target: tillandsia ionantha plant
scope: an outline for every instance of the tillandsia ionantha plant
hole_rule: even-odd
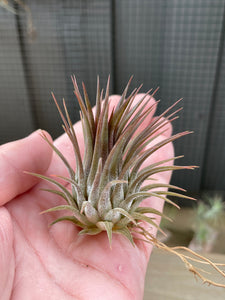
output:
[[[179,100],[159,116],[152,119],[148,126],[139,132],[138,129],[154,109],[157,102],[146,109],[146,101],[149,101],[149,94],[152,98],[155,93],[148,92],[135,104],[134,100],[140,89],[136,89],[127,96],[130,83],[130,79],[118,103],[109,114],[110,101],[109,94],[109,78],[107,84],[105,95],[100,88],[98,78],[97,83],[96,104],[95,113],[93,113],[86,89],[83,83],[83,97],[80,92],[74,75],[72,78],[75,94],[80,106],[80,115],[85,145],[84,157],[82,157],[77,136],[72,123],[64,99],[63,104],[65,113],[63,113],[54,96],[54,100],[64,124],[63,127],[72,145],[76,162],[76,169],[72,167],[65,157],[47,138],[43,133],[43,137],[63,162],[68,170],[69,178],[57,175],[58,179],[63,180],[69,185],[68,189],[54,177],[47,177],[43,175],[30,173],[55,185],[58,189],[45,189],[49,192],[56,194],[62,197],[65,203],[61,205],[47,209],[42,213],[50,213],[54,211],[67,210],[69,214],[56,219],[52,224],[63,221],[69,221],[80,228],[80,235],[96,235],[106,231],[110,245],[114,234],[121,234],[135,246],[135,239],[141,239],[178,256],[195,275],[199,277],[206,283],[223,286],[207,279],[191,264],[190,260],[209,264],[223,276],[223,272],[214,263],[192,251],[187,249],[195,258],[179,253],[179,247],[170,248],[159,241],[147,228],[146,224],[161,230],[155,221],[155,216],[166,217],[160,211],[150,207],[142,206],[143,201],[150,197],[156,197],[165,201],[172,205],[177,206],[168,196],[175,196],[192,199],[192,198],[176,192],[169,191],[168,189],[185,191],[180,188],[154,180],[154,175],[163,172],[186,169],[193,169],[195,166],[184,166],[166,164],[180,157],[174,157],[153,163],[143,168],[143,162],[162,147],[191,132],[187,131],[173,135],[159,142],[154,142],[160,134],[165,131],[166,125],[177,118],[176,114],[180,109],[171,112]]]

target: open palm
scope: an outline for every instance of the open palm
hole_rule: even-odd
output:
[[[1,193],[0,204],[5,205],[0,208],[0,293],[2,300],[9,299],[23,300],[30,299],[118,299],[142,299],[143,295],[145,273],[151,249],[151,245],[137,240],[135,248],[122,236],[113,234],[112,247],[110,248],[107,236],[104,232],[96,236],[78,236],[79,229],[68,222],[60,222],[49,228],[49,224],[62,213],[58,212],[40,215],[40,212],[48,208],[59,204],[63,201],[56,196],[45,192],[39,189],[47,186],[46,182],[37,182],[37,179],[23,173],[24,170],[44,174],[56,174],[65,175],[66,171],[62,163],[47,144],[40,136],[38,131],[25,139],[7,144],[0,147],[0,189]],[[145,164],[173,157],[173,147],[171,143],[163,147],[147,160]],[[54,142],[73,165],[74,161],[71,147],[64,134]],[[148,204],[161,211],[163,204],[157,197],[146,200]],[[157,175],[161,182],[169,183],[171,172],[165,172]],[[154,141],[155,143],[171,135],[171,126],[168,124],[168,130]],[[80,137],[80,146],[82,152],[83,143],[80,122],[74,126]],[[118,96],[111,96],[112,105],[118,101]]]

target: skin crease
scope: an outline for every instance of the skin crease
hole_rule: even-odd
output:
[[[106,299],[141,300],[143,296],[145,273],[152,246],[137,240],[134,248],[125,238],[119,235],[113,234],[112,249],[110,249],[106,234],[102,233],[96,236],[78,236],[78,229],[68,222],[62,222],[49,227],[50,222],[64,213],[57,212],[40,215],[42,210],[61,204],[62,200],[55,195],[40,190],[40,188],[53,188],[50,184],[23,173],[23,170],[50,175],[54,174],[67,175],[64,165],[47,144],[40,136],[40,130],[21,140],[6,144],[0,147],[0,189],[1,193],[0,200],[0,270],[5,270],[0,272],[0,290],[1,300],[55,299],[82,299],[89,300]],[[160,160],[173,157],[173,145],[169,143],[154,154],[144,163],[143,167]],[[55,141],[55,145],[60,149],[70,162],[74,166],[74,156],[67,137],[63,135]],[[146,199],[144,205],[149,205],[161,211],[164,203],[156,198]],[[74,127],[79,138],[79,143],[82,153],[84,150],[83,140],[81,132],[81,124],[77,123]],[[164,183],[168,183],[172,172],[165,172],[154,176]],[[172,127],[168,124],[163,136],[159,136],[155,143],[171,135]],[[110,96],[110,108],[118,102],[119,96]],[[153,117],[154,110],[149,118],[140,126],[146,126]],[[146,107],[153,103],[155,99],[151,98]],[[135,101],[144,95],[138,94]],[[155,229],[147,228],[153,233]]]

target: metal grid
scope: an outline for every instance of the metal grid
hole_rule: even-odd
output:
[[[120,93],[131,75],[135,75],[132,88],[143,83],[143,91],[161,86],[156,98],[161,100],[158,112],[162,111],[176,100],[182,97],[184,109],[179,120],[174,123],[174,131],[195,130],[194,135],[184,138],[176,143],[176,154],[185,154],[182,164],[196,164],[200,166],[199,171],[175,173],[172,182],[185,187],[192,192],[202,189],[224,189],[225,179],[223,168],[225,164],[224,123],[224,68],[225,54],[223,46],[224,38],[224,0],[173,0],[169,1],[159,0],[96,0],[36,1],[30,0],[24,1],[26,9],[15,4],[12,0],[11,4],[17,13],[16,15],[0,7],[0,96],[1,108],[0,113],[1,143],[22,137],[39,127],[47,130],[56,138],[62,131],[58,115],[49,92],[53,91],[59,100],[65,97],[69,109],[73,114],[73,122],[79,118],[78,107],[72,91],[71,74],[75,73],[80,84],[82,79],[86,84],[91,99],[94,99],[97,73],[104,87],[109,73],[111,73],[112,93]],[[29,11],[36,33],[32,39],[27,33],[29,22]]]

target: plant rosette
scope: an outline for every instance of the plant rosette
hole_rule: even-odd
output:
[[[108,79],[106,91],[100,90],[98,78],[97,82],[96,105],[94,113],[84,84],[83,85],[83,97],[80,92],[74,75],[72,79],[75,94],[79,104],[85,149],[83,155],[80,149],[77,135],[75,131],[64,100],[63,99],[64,114],[53,94],[53,98],[63,122],[63,127],[73,148],[76,166],[72,166],[59,149],[43,134],[43,138],[60,158],[68,171],[68,176],[64,177],[59,174],[49,177],[40,174],[30,173],[35,176],[47,181],[57,188],[44,190],[61,197],[63,201],[61,205],[49,208],[41,213],[48,213],[67,210],[68,214],[59,217],[50,224],[52,225],[63,221],[71,222],[80,229],[79,235],[97,235],[106,231],[110,246],[115,233],[125,237],[134,247],[137,240],[142,240],[179,257],[190,271],[204,282],[216,286],[225,287],[224,284],[217,283],[205,277],[202,271],[193,265],[196,263],[208,264],[225,278],[223,271],[215,263],[187,248],[181,247],[169,247],[158,240],[153,232],[162,231],[155,218],[169,218],[160,211],[150,206],[145,206],[146,200],[152,197],[157,198],[177,207],[176,203],[169,199],[169,196],[194,199],[183,194],[184,189],[156,180],[158,174],[186,169],[191,170],[196,166],[185,166],[173,165],[173,161],[181,157],[172,157],[154,162],[146,165],[146,161],[164,146],[191,132],[187,131],[178,133],[159,141],[156,139],[166,131],[167,125],[178,118],[177,114],[182,108],[174,110],[175,106],[181,101],[179,100],[157,117],[151,118],[158,102],[154,101],[150,105],[148,99],[152,99],[156,91],[151,94],[151,90],[136,101],[139,92],[141,87],[135,89],[127,96],[131,78],[115,108],[110,109],[109,84],[110,80]]]

